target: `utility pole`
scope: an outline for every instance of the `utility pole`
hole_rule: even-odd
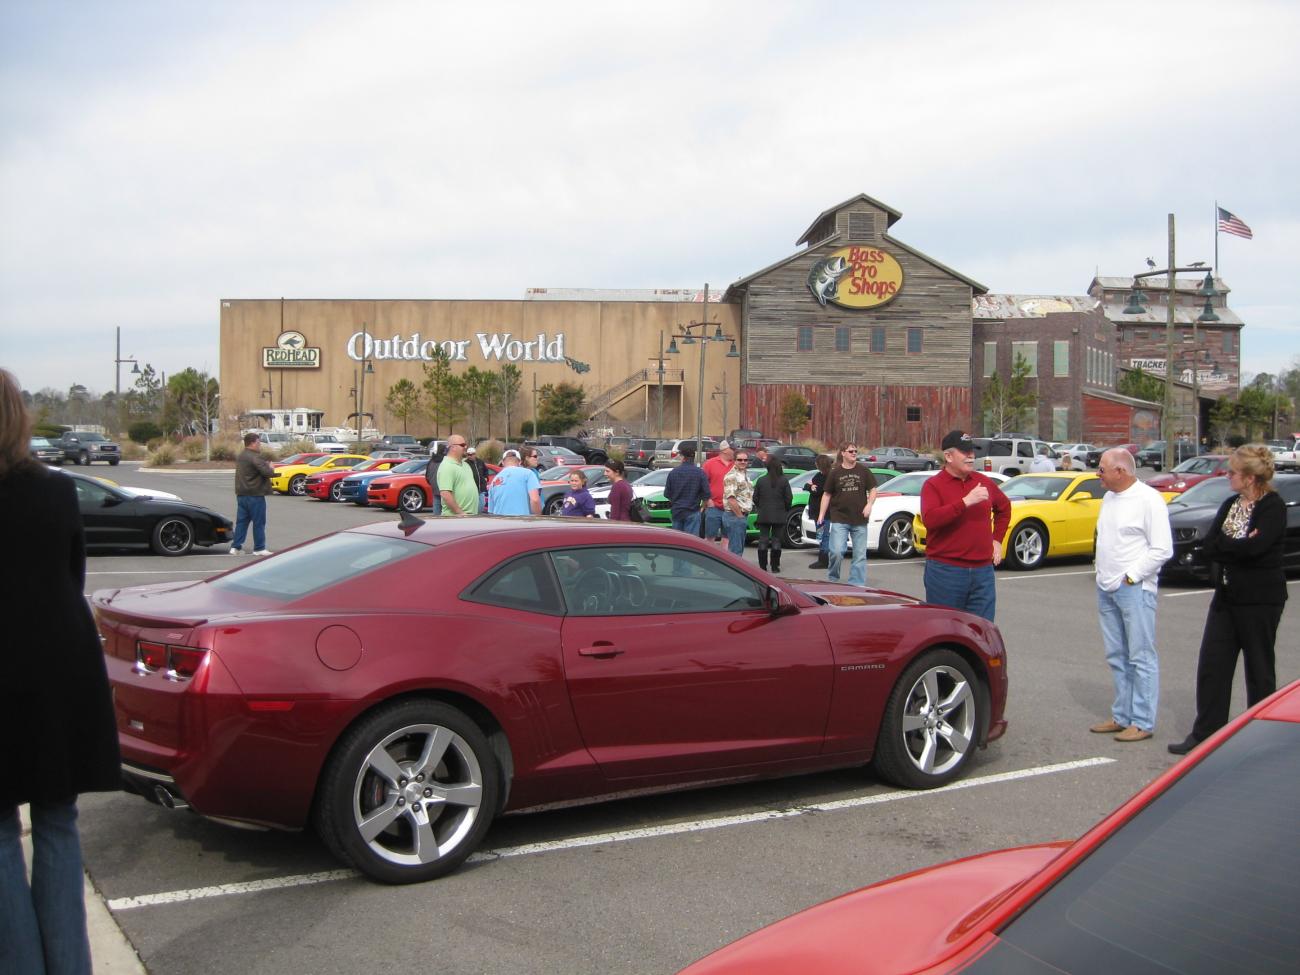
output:
[[[722,431],[725,433],[728,429],[728,401],[729,393],[727,387],[727,375],[724,370],[722,380],[722,388],[714,391],[711,395],[712,399],[720,398],[722,401]]]
[[[531,438],[536,440],[538,433],[538,391],[537,374],[534,369],[533,377],[532,400],[532,429]]]
[[[703,316],[704,326],[701,333],[701,340],[700,360],[697,395],[697,417],[695,446],[698,454],[703,452],[703,439],[702,435],[705,368],[706,353],[709,342],[707,331],[709,292],[709,286],[706,282],[703,293]]]

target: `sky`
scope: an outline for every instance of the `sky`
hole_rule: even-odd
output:
[[[1254,240],[1220,236],[1218,270],[1243,321],[1243,372],[1300,364],[1300,126],[1299,3],[834,2],[434,2],[8,2],[0,4],[0,361],[28,389],[114,389],[117,327],[123,355],[170,374],[190,366],[217,375],[221,298],[522,298],[527,287],[649,288],[710,286],[717,290],[796,251],[797,239],[821,211],[863,192],[903,213],[891,234],[998,293],[1083,295],[1094,274],[1125,276],[1166,260],[1166,214],[1175,213],[1178,264],[1214,260],[1214,201],[1250,225]]]

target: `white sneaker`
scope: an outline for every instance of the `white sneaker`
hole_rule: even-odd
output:
[[[261,550],[255,550],[252,554],[259,556],[268,556],[274,554],[271,550],[263,549]]]
[[[242,549],[231,547],[227,554],[230,555],[244,555]]]

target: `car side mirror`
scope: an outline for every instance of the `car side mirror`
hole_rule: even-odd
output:
[[[764,596],[764,604],[769,614],[775,617],[797,614],[798,608],[791,597],[778,587],[769,584]]]
[[[120,504],[122,500],[114,496],[110,495],[105,497],[102,503],[102,507],[112,507]]]

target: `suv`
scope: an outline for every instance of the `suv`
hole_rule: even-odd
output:
[[[591,446],[581,439],[576,437],[553,435],[542,435],[524,442],[529,445],[561,447],[581,456],[588,465],[603,464],[609,457],[604,447]]]
[[[645,467],[649,467],[654,459],[658,441],[652,438],[632,438],[626,446],[624,461],[628,464]]]
[[[651,464],[655,468],[674,467],[681,464],[680,447],[685,444],[695,444],[695,437],[660,441]],[[696,450],[696,459],[697,463],[717,454],[719,449],[718,443],[712,440],[704,439]]]
[[[737,441],[746,440],[760,440],[767,439],[762,432],[754,429],[733,429],[725,439],[733,446],[737,446]]]
[[[86,431],[67,431],[53,443],[62,450],[65,458],[79,465],[89,465],[96,461],[104,461],[113,466],[117,466],[122,458],[119,445],[98,433]]]
[[[339,440],[334,433],[324,432],[314,432],[308,437],[320,451],[328,453],[346,453],[349,449],[348,445]]]
[[[409,453],[423,455],[427,454],[426,450],[414,435],[404,434],[385,434],[379,440],[369,444],[372,453],[377,450],[400,450]]]
[[[1013,476],[1029,471],[1036,455],[1043,454],[1052,457],[1054,453],[1046,442],[1030,439],[977,437],[972,439],[977,470]]]

